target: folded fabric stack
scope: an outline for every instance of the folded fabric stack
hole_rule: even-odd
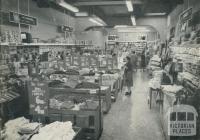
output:
[[[149,68],[154,71],[155,70],[159,70],[161,67],[161,58],[157,55],[155,55],[150,59]]]
[[[73,140],[73,139],[75,135],[75,133],[72,127],[72,123],[70,122],[56,122],[58,121],[54,122],[50,124],[45,126],[40,129],[38,134],[34,135],[31,139],[32,140]]]
[[[173,85],[162,85],[162,90],[169,93],[174,93],[174,94],[181,90],[183,90],[183,86]]]
[[[91,100],[87,100],[85,103],[80,106],[80,109],[96,109],[98,106],[98,102],[96,101]]]
[[[64,101],[61,101],[54,98],[52,98],[51,100],[50,98],[50,103],[49,104],[50,108],[55,109],[72,109],[74,107],[74,103],[73,102],[68,100]]]
[[[29,120],[28,120],[23,117],[19,118],[16,118],[18,119],[8,121],[5,125],[5,140],[20,140],[21,137],[19,133],[18,132],[20,129],[22,125],[29,123]]]
[[[38,132],[39,131],[40,123],[35,123],[37,122],[33,123],[29,123],[22,125],[23,126],[19,129],[19,133],[22,134],[33,134]]]
[[[162,75],[163,75],[163,71],[154,71],[153,73],[153,77],[149,82],[149,87],[155,89],[159,89],[161,85]]]
[[[31,135],[37,133],[41,124],[39,123],[30,123],[29,120],[28,120],[23,117],[20,117],[22,118],[18,118],[13,120],[8,121],[5,125],[5,138],[3,139],[8,140],[21,140],[23,136],[21,135]]]

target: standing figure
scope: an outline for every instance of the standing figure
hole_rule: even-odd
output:
[[[126,57],[127,63],[125,64],[124,75],[124,83],[127,88],[127,91],[125,95],[131,95],[131,88],[133,85],[133,74],[131,60],[129,56]]]
[[[146,65],[145,58],[145,51],[144,49],[141,55],[141,69],[144,71]]]
[[[132,51],[131,58],[132,69],[133,71],[137,71],[137,56],[135,52],[136,51]]]

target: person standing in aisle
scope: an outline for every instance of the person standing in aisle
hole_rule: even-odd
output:
[[[127,88],[127,93],[126,91],[125,95],[131,95],[131,88],[133,85],[133,74],[131,60],[129,56],[127,56],[126,59],[127,61],[125,65],[124,74],[124,83]]]
[[[136,51],[132,51],[131,58],[132,69],[133,71],[137,71],[137,56],[135,52]]]
[[[146,65],[145,58],[145,51],[144,49],[141,55],[141,69],[144,71]]]

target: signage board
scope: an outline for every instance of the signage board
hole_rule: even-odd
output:
[[[118,37],[116,36],[118,35],[109,35],[108,37],[108,41],[116,41]]]
[[[28,84],[29,100],[29,104],[30,114],[35,115],[47,115],[48,113],[48,88],[47,83],[37,80],[39,79],[35,79],[31,81],[30,80]]]
[[[192,19],[192,8],[190,8],[184,11],[184,12],[180,14],[180,21],[183,23],[191,19]]]
[[[61,32],[72,32],[73,30],[73,28],[68,26],[62,25],[60,27]]]
[[[37,19],[33,17],[26,15],[14,12],[10,12],[9,15],[9,21],[13,23],[18,23],[26,25],[37,25]]]
[[[183,121],[181,122],[176,122],[178,121],[172,122],[171,120],[170,124],[169,129],[170,127],[169,132],[168,130],[170,136],[192,136],[196,135],[196,123]]]
[[[170,107],[167,113],[168,123],[168,135],[171,136],[179,136],[183,137],[188,136],[195,136],[197,131],[197,125],[196,127],[197,121],[196,123],[198,114],[196,110],[193,106],[187,105],[175,105],[171,107]]]

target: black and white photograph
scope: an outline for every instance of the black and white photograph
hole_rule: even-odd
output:
[[[0,140],[200,140],[200,0],[0,0]]]

